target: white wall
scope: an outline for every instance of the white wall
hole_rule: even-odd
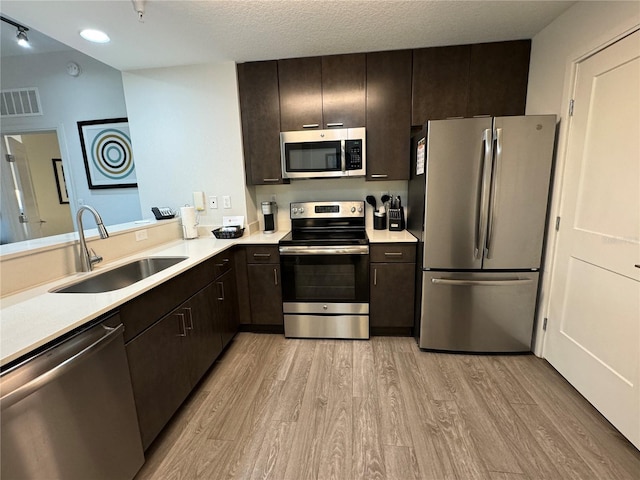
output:
[[[603,2],[578,2],[533,38],[531,55],[526,113],[531,114],[555,113],[558,117],[559,127],[556,161],[556,172],[554,180],[550,218],[554,219],[559,213],[559,209],[566,143],[566,118],[573,80],[573,68],[576,61],[600,49],[630,30],[640,24],[640,2],[626,2],[607,1]],[[550,221],[539,312],[536,330],[536,343],[533,352],[541,356],[543,352],[543,333],[541,329],[542,320],[547,314],[550,284],[550,275],[555,244],[554,221]]]
[[[215,210],[207,208],[201,215],[199,224],[222,225],[222,215],[247,215],[239,104],[235,63],[228,63],[173,67],[123,72],[123,81],[132,137],[143,216],[150,216],[151,206],[166,206],[176,209],[187,204],[193,205],[192,191],[204,191],[206,196],[217,195],[219,208]],[[231,196],[232,209],[224,209],[222,200],[225,195]]]
[[[37,87],[39,91],[43,115],[28,117],[2,119],[2,133],[21,133],[46,130],[56,130],[70,190],[71,209],[75,211],[79,200],[98,209],[107,225],[118,224],[140,219],[140,208],[137,189],[133,188],[121,189],[89,190],[87,181],[77,125],[78,121],[123,117],[127,117],[121,73],[117,70],[76,51],[67,51],[42,54],[35,54],[2,58],[1,73],[2,89]],[[78,63],[82,71],[79,77],[71,77],[66,72],[66,64],[71,61]]]

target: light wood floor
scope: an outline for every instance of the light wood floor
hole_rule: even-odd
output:
[[[368,341],[292,340],[276,335],[239,333],[225,355],[218,361],[147,453],[147,462],[135,479],[317,479],[487,479],[491,480],[582,479],[640,479],[640,453],[627,441],[545,361],[532,356],[477,356],[422,353],[412,338],[374,337]]]

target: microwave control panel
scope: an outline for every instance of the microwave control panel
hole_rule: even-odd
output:
[[[357,170],[362,169],[362,140],[345,140],[345,150],[346,170]]]

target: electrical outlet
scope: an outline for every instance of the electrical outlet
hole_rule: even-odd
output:
[[[230,196],[223,196],[223,208],[228,209],[232,208],[231,207],[231,201]]]
[[[136,241],[140,241],[145,240],[148,238],[148,234],[146,229],[142,229],[144,230],[139,230],[135,232],[135,235]]]
[[[209,207],[212,209],[216,209],[218,208],[217,197],[218,196],[209,196]]]

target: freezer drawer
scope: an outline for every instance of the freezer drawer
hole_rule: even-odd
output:
[[[424,271],[423,279],[421,326],[419,344],[420,348],[453,351],[480,352],[525,352],[530,350],[539,274],[536,272],[500,273],[438,272]]]

